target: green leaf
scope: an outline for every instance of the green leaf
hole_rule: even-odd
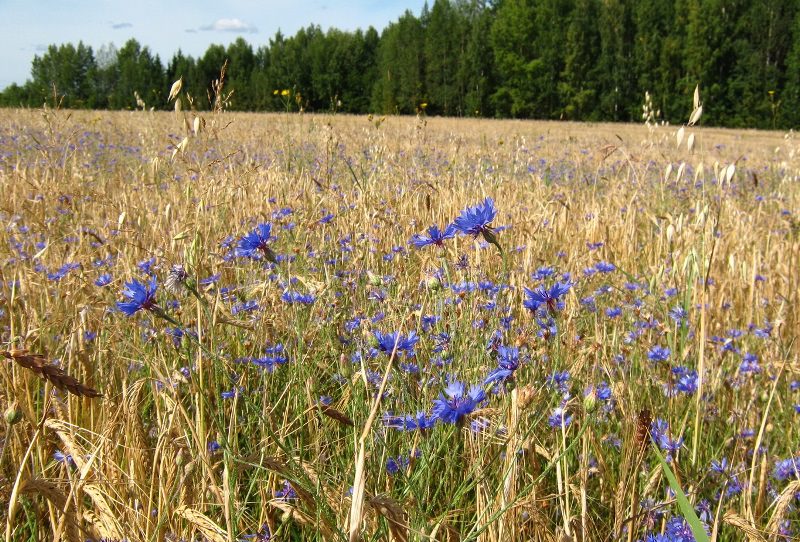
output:
[[[673,472],[656,446],[652,447],[659,460],[663,471],[673,492],[675,493],[677,502],[682,515],[689,525],[697,542],[710,542],[709,537],[699,517],[697,516],[693,507],[682,490]]]

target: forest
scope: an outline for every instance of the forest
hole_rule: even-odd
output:
[[[23,85],[13,84],[0,92],[0,105],[8,107],[39,107],[57,97],[63,107],[103,109],[167,109],[170,85],[181,77],[194,109],[210,109],[217,94],[224,109],[244,111],[291,111],[429,115],[593,121],[641,121],[646,92],[652,101],[653,120],[680,123],[688,120],[693,89],[699,84],[704,102],[703,124],[717,126],[788,129],[800,125],[800,11],[796,0],[499,0],[437,0],[417,14],[407,11],[384,29],[345,31],[310,25],[287,37],[279,31],[265,43],[253,45],[241,38],[227,46],[212,44],[198,59],[178,51],[166,62],[133,38],[118,48],[111,43],[96,50],[83,43],[54,44],[31,62],[31,78]],[[225,65],[222,91],[212,85]]]

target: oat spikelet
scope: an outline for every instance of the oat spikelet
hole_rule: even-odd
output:
[[[181,90],[183,85],[182,76],[172,84],[169,94],[168,98],[168,102],[172,101],[173,99],[177,97]]]
[[[67,374],[57,366],[50,364],[44,356],[37,354],[33,354],[26,350],[15,350],[11,351],[3,351],[2,355],[6,358],[31,371],[53,384],[53,386],[62,391],[66,391],[72,394],[91,398],[98,397],[102,397],[102,394],[96,390],[85,385],[73,377]]]

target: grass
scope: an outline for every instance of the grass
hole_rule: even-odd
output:
[[[7,417],[0,429],[0,489],[5,540],[266,540],[434,540],[690,540],[687,519],[702,521],[711,540],[788,540],[800,533],[798,306],[798,177],[800,158],[793,134],[688,128],[678,148],[675,127],[505,121],[211,113],[196,123],[192,113],[0,111],[1,336],[7,359],[0,364],[0,403]],[[491,223],[499,247],[464,234],[418,250],[408,241],[434,224],[442,227],[490,196],[499,212]],[[465,414],[422,430],[397,431],[397,416],[431,411],[446,389]],[[129,316],[117,310],[126,281],[157,282],[154,303]],[[254,260],[236,253],[238,241],[262,223],[271,223],[274,264],[258,249]],[[568,292],[536,313],[525,308],[526,290],[568,283]],[[506,353],[500,346],[519,349],[518,367],[500,384],[483,383]],[[380,352],[375,332],[419,335],[412,357],[399,342]],[[67,380],[102,397],[72,395],[57,383]],[[186,269],[172,292],[164,286],[176,263]]]

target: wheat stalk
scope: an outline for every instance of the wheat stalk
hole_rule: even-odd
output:
[[[789,506],[793,500],[795,495],[800,489],[800,480],[793,480],[781,493],[776,502],[775,509],[766,529],[770,532],[770,540],[777,540],[781,523],[784,519]]]
[[[39,354],[33,354],[24,349],[22,350],[2,351],[2,356],[15,362],[19,365],[35,373],[52,384],[58,389],[79,396],[94,398],[103,396],[100,392],[82,383],[75,378],[67,374],[60,368],[48,362],[47,358]]]
[[[226,532],[209,518],[204,514],[192,508],[185,506],[180,506],[175,509],[175,514],[192,524],[203,536],[212,542],[228,542],[229,539]]]
[[[746,535],[749,542],[766,542],[766,539],[762,536],[760,531],[753,526],[749,521],[732,511],[727,511],[722,519],[726,523],[740,530]]]

